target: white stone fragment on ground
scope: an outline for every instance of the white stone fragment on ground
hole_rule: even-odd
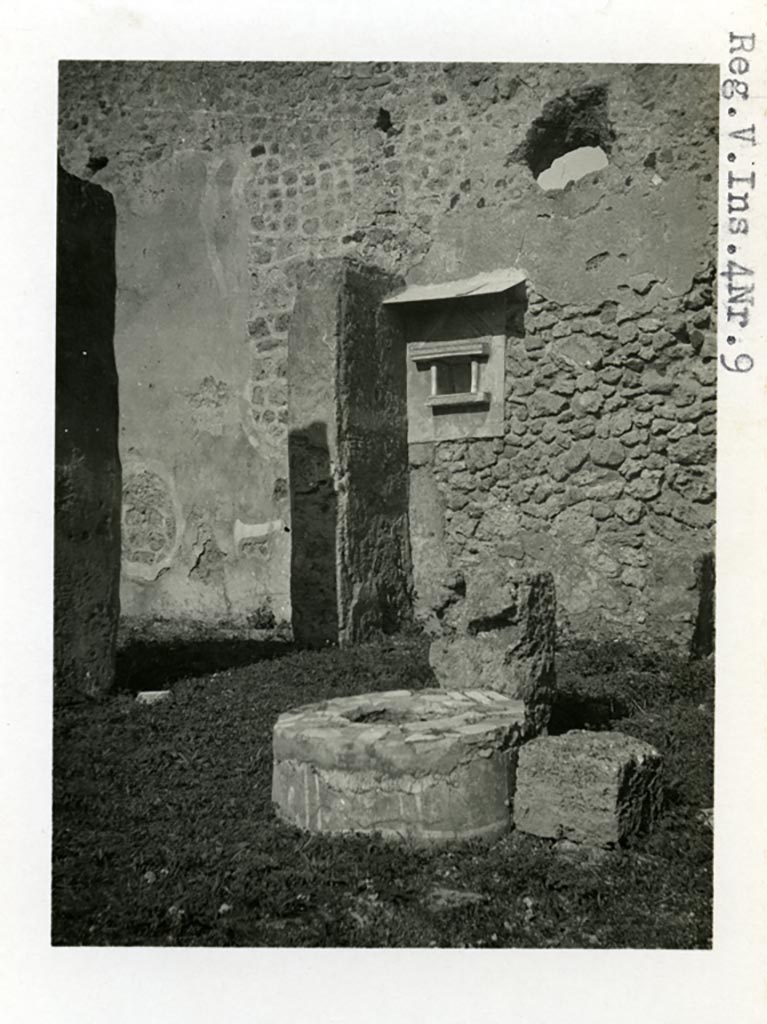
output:
[[[431,842],[499,836],[510,827],[509,800],[515,750],[526,735],[524,703],[495,692],[430,690],[400,690],[337,699],[288,711],[279,717],[272,736],[274,757],[272,798],[280,818],[305,830],[320,832],[378,832],[389,838],[407,838]]]
[[[542,837],[570,840],[584,845],[613,846],[649,829],[662,807],[661,758],[657,751],[647,743],[618,732],[595,732],[576,730],[560,736],[540,737],[522,746],[518,756],[513,812],[514,825],[518,830]]]
[[[172,690],[158,690],[156,691],[141,691],[136,694],[136,703],[144,705],[151,705],[172,699]]]
[[[714,826],[714,809],[713,808],[705,808],[701,809],[697,816],[697,820],[708,829],[713,830]]]

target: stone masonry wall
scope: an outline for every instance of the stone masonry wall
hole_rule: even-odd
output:
[[[556,577],[560,624],[582,633],[600,621],[618,632],[628,630],[692,637],[698,603],[697,565],[714,543],[715,357],[713,342],[695,324],[708,325],[712,274],[704,271],[691,291],[678,299],[655,301],[652,315],[643,315],[643,297],[633,290],[620,306],[609,300],[593,306],[559,306],[530,290],[525,337],[509,336],[507,347],[507,433],[503,439],[441,443],[433,454],[435,475],[443,498],[447,549],[453,565],[465,570],[499,555],[518,567],[551,567]]]
[[[501,266],[523,266],[528,273],[529,303],[507,353],[507,435],[493,442],[441,443],[433,454],[450,560],[460,565],[501,553],[522,565],[553,570],[563,619],[580,628],[608,621],[619,630],[645,630],[688,641],[695,613],[694,562],[712,546],[714,364],[705,332],[713,330],[712,270],[716,224],[717,70],[712,66],[633,66],[349,63],[327,64],[63,63],[60,84],[60,150],[64,167],[114,192],[118,221],[116,346],[123,412],[121,449],[154,476],[126,478],[135,510],[156,508],[155,491],[164,493],[162,574],[153,579],[123,577],[125,613],[219,621],[277,608],[276,619],[289,618],[289,536],[276,527],[265,542],[233,543],[235,522],[287,525],[286,346],[295,289],[294,269],[308,258],[350,254],[415,283],[443,280]],[[602,146],[609,166],[558,192],[544,192],[534,178],[557,156],[580,145]],[[185,367],[183,388],[169,371],[157,376],[151,357],[159,345]],[[192,449],[196,471],[179,473],[177,451]],[[180,281],[190,297],[182,330],[178,326]],[[191,273],[179,255],[185,250],[200,254]],[[150,260],[161,234],[166,238],[163,260]],[[216,486],[201,491],[196,477],[213,474]],[[204,324],[194,295],[205,287]],[[199,558],[206,580],[188,579]],[[153,403],[138,389],[153,382]]]

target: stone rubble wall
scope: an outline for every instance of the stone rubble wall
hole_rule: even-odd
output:
[[[712,295],[711,271],[703,271],[685,296],[655,300],[651,308],[633,289],[619,304],[609,300],[591,307],[559,306],[530,290],[524,338],[510,337],[507,348],[507,435],[501,440],[440,443],[433,452],[434,470],[444,504],[447,549],[454,567],[467,568],[500,556],[519,569],[549,567],[555,575],[561,625],[582,633],[601,621],[614,630],[692,638],[699,604],[696,567],[713,546],[715,479],[716,371],[714,338],[709,332]]]
[[[137,524],[154,519],[162,528],[136,538],[135,550],[152,564],[140,573],[124,548],[123,603],[127,616],[273,623],[290,620],[285,367],[297,265],[309,258],[349,254],[416,283],[449,279],[503,266],[525,267],[530,300],[507,351],[507,435],[494,442],[441,443],[433,454],[438,494],[420,469],[414,490],[428,500],[413,546],[416,584],[428,591],[434,543],[444,535],[453,567],[500,556],[524,567],[553,570],[563,625],[589,630],[596,623],[688,643],[696,615],[695,563],[713,544],[714,379],[712,258],[716,231],[717,70],[712,66],[333,63],[293,64],[64,62],[60,82],[60,152],[68,171],[97,181],[114,194],[118,218],[116,346],[122,416],[121,443]],[[560,117],[569,144],[602,145],[609,166],[560,192],[543,192],[533,174],[552,153],[545,122]],[[233,542],[236,520],[270,531],[257,541]]]

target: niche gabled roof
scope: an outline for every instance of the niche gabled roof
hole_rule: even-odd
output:
[[[436,284],[408,286],[402,291],[384,300],[382,304],[399,304],[459,298],[471,296],[502,293],[525,281],[527,276],[525,271],[518,268],[505,268],[473,275],[473,277]]]

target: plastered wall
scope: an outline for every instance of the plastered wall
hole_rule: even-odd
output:
[[[298,268],[307,258],[348,254],[416,283],[440,281],[502,266],[524,266],[528,281],[527,307],[507,340],[505,437],[438,444],[431,453],[411,451],[411,534],[420,613],[428,620],[427,586],[437,572],[498,556],[554,571],[562,625],[662,634],[686,643],[697,615],[696,562],[713,544],[715,362],[711,345],[716,194],[717,71],[713,66],[444,65],[430,64],[98,64],[62,64],[60,142],[63,165],[112,191],[117,211],[117,353],[125,482],[122,597],[125,616],[203,623],[277,624],[290,621],[286,349]],[[560,191],[543,191],[535,178],[554,157],[581,144],[602,147],[608,166]]]

